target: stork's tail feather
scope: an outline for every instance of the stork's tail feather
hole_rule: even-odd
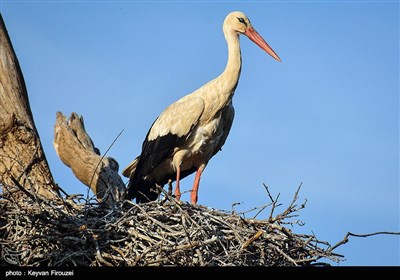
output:
[[[135,183],[131,180],[128,185],[126,198],[128,199],[132,199],[136,198],[136,202],[139,203],[144,203],[152,201],[157,200],[158,197],[160,192],[157,188],[157,186],[155,182],[143,180],[138,183],[134,184]]]
[[[140,176],[135,176],[135,174],[140,157],[138,157],[133,161],[122,171],[122,175],[131,179],[128,184],[127,189],[126,199],[130,200],[135,199],[137,203],[143,203],[153,201],[157,199],[159,195],[159,191],[155,182],[139,179]]]
[[[122,175],[128,178],[132,178],[136,169],[138,161],[139,161],[139,157],[138,157],[133,161],[122,171]]]

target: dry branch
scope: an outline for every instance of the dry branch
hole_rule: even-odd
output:
[[[372,236],[377,235],[399,235],[400,237],[400,232],[396,232],[380,231],[382,232],[377,232],[366,234],[357,234],[349,232],[345,235],[343,239],[329,249],[329,251],[332,251],[338,247],[342,245],[347,243],[349,240],[349,236],[358,237],[363,237],[363,238]]]
[[[90,188],[100,201],[111,203],[116,202],[121,200],[125,191],[125,185],[118,173],[119,166],[116,160],[110,157],[101,157],[98,149],[94,146],[93,142],[85,130],[83,118],[78,116],[76,113],[72,113],[68,121],[61,112],[57,112],[56,121],[54,132],[54,145],[56,152],[65,165],[69,166],[76,177],[83,183]]]

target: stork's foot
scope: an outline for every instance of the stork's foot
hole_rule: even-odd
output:
[[[175,200],[179,202],[181,197],[181,193],[179,189],[177,187],[175,190]]]
[[[182,204],[182,201],[180,199],[180,193],[177,197],[176,193],[174,197],[176,198],[173,200],[176,200],[174,201],[180,205]]]

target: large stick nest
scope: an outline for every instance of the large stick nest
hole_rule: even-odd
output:
[[[67,196],[59,201],[43,200],[25,191],[7,192],[0,200],[0,236],[1,252],[0,265],[49,266],[148,266],[152,265],[175,266],[280,266],[330,265],[320,259],[340,262],[343,256],[333,253],[333,247],[326,242],[320,241],[313,235],[295,233],[286,226],[300,225],[296,218],[300,209],[304,208],[305,204],[297,205],[299,189],[295,194],[292,203],[280,214],[274,214],[278,205],[277,198],[272,197],[266,187],[271,202],[264,206],[255,208],[244,213],[228,212],[186,203],[178,203],[166,192],[159,201],[139,205],[126,201],[110,206],[82,199],[82,196]],[[257,219],[258,215],[266,209],[271,211],[268,219]]]

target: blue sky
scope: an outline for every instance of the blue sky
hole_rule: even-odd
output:
[[[280,193],[282,206],[276,210],[283,211],[301,182],[300,203],[307,198],[307,205],[299,217],[306,225],[292,229],[298,233],[313,233],[320,239],[334,244],[342,239],[348,231],[361,234],[379,231],[400,231],[399,182],[399,1],[119,1],[4,1],[0,2],[0,9],[22,68],[36,124],[55,180],[69,193],[86,193],[86,188],[58,158],[52,145],[56,112],[60,111],[69,116],[72,111],[84,116],[87,130],[101,152],[105,152],[120,131],[124,130],[108,154],[119,162],[121,171],[140,152],[141,144],[151,124],[161,111],[172,102],[196,89],[222,72],[228,57],[221,24],[229,12],[239,10],[247,14],[254,26],[281,58],[282,64],[274,60],[245,37],[241,38],[243,66],[242,73],[234,98],[236,113],[232,130],[222,151],[211,160],[203,175],[199,193],[199,204],[230,211],[237,201],[236,211],[243,211],[269,203],[263,184],[268,185],[273,195]],[[338,265],[374,266],[379,265],[400,265],[400,236],[375,236],[366,238],[350,238],[350,242],[335,250],[347,258]],[[182,190],[190,190],[193,180],[193,175],[182,181]],[[266,218],[270,214],[267,210],[257,218]],[[182,200],[191,200],[186,192]]]

